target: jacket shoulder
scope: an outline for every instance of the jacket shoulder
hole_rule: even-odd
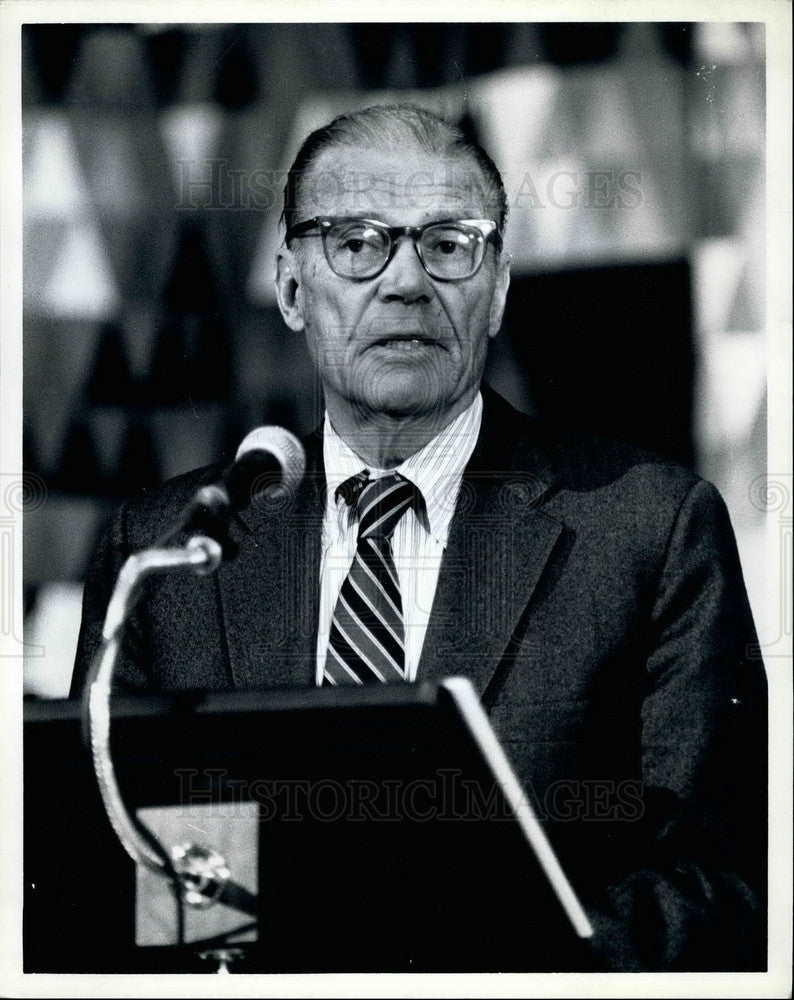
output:
[[[158,486],[145,489],[134,495],[122,504],[117,516],[123,519],[126,532],[132,548],[142,547],[151,543],[170,527],[180,512],[202,486],[216,481],[220,476],[224,467],[223,463],[215,463],[191,471],[170,479]]]
[[[488,437],[502,453],[506,468],[515,472],[540,470],[552,493],[564,492],[584,496],[609,496],[614,500],[675,507],[697,484],[705,482],[694,471],[667,457],[651,450],[605,436],[560,427],[520,412],[491,389],[484,392],[489,420]]]
[[[560,432],[549,441],[549,457],[565,483],[572,489],[596,488],[614,483],[633,483],[651,488],[655,485],[667,487],[685,493],[702,480],[695,472],[676,461],[655,451],[603,436],[579,432]]]

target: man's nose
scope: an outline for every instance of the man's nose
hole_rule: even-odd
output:
[[[413,240],[402,235],[398,240],[392,257],[381,276],[378,290],[379,296],[386,300],[395,299],[411,302],[422,300],[429,301],[432,291],[430,280],[418,256]]]

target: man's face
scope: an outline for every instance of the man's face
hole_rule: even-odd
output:
[[[443,425],[463,410],[476,395],[484,368],[488,339],[497,335],[509,282],[508,261],[499,259],[492,244],[487,245],[482,266],[470,279],[440,282],[426,274],[410,239],[400,238],[387,268],[374,278],[355,281],[338,276],[328,265],[319,235],[295,240],[279,253],[277,284],[282,313],[290,329],[305,332],[310,353],[320,375],[330,416],[352,413],[361,420],[377,412],[395,417],[430,415]],[[446,161],[408,145],[393,151],[341,147],[324,150],[313,166],[303,187],[297,222],[319,215],[372,218],[392,226],[418,226],[437,220],[494,218],[485,201],[481,171],[469,158]]]

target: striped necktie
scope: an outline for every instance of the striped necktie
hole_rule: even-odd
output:
[[[416,505],[416,487],[397,473],[370,481],[360,474],[341,485],[338,494],[355,503],[355,491],[360,490],[357,506],[359,517],[357,548],[349,573],[343,583],[332,620],[324,676],[325,683],[338,684],[403,681],[405,677],[404,628],[401,593],[391,550],[391,536],[397,524],[408,508]]]

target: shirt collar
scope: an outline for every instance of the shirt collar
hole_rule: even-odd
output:
[[[327,510],[336,508],[335,494],[338,487],[346,480],[366,467],[373,478],[397,472],[413,483],[421,492],[424,499],[430,534],[445,547],[463,472],[476,443],[482,419],[482,398],[479,391],[471,405],[459,415],[440,433],[396,468],[388,470],[378,469],[364,463],[335,431],[326,412],[324,421],[323,452],[327,492]]]

